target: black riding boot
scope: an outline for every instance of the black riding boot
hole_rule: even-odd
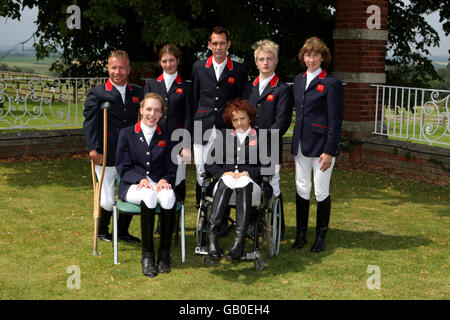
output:
[[[158,264],[157,269],[158,273],[168,273],[171,271],[170,266],[170,258],[171,240],[172,230],[175,218],[175,205],[173,208],[168,210],[161,207],[160,212],[160,242],[158,254]]]
[[[330,218],[331,204],[331,199],[329,195],[325,200],[317,203],[317,209],[316,232],[316,237],[315,242],[311,248],[311,252],[321,252],[325,250],[325,239],[328,228]]]
[[[297,233],[295,242],[293,243],[292,248],[296,250],[300,249],[305,245],[307,241],[307,237],[306,237],[308,225],[309,211],[310,201],[306,200],[301,197],[296,192],[296,233]]]
[[[234,242],[229,252],[227,259],[232,260],[238,260],[242,257],[244,253],[245,243],[245,238],[249,221],[251,211],[252,197],[253,183],[249,183],[248,185],[242,188],[236,188],[236,228]]]
[[[109,234],[109,226],[112,214],[113,213],[102,208],[101,208],[98,227],[98,237],[100,240],[109,242],[112,241],[112,236],[110,232]]]
[[[119,213],[118,224],[118,238],[121,240],[131,243],[139,243],[140,239],[136,237],[131,235],[128,230],[133,216],[131,215]]]
[[[153,237],[153,233],[155,217],[155,209],[149,209],[142,200],[141,203],[141,226],[142,248],[142,271],[144,275],[149,277],[153,277],[157,276],[157,270],[155,264],[154,246]]]
[[[221,250],[219,247],[217,238],[220,226],[225,212],[228,206],[233,190],[227,187],[222,180],[219,180],[217,189],[213,199],[211,214],[208,225],[207,229],[208,247],[208,255],[215,259],[220,259],[221,255]]]

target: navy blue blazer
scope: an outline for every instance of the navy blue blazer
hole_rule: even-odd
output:
[[[251,83],[249,82],[244,90],[243,99],[247,99],[257,109],[255,129],[279,129],[280,162],[281,162],[282,146],[282,137],[287,131],[291,123],[294,103],[293,104],[292,92],[289,85],[281,82],[276,74],[267,85],[261,95],[259,95],[259,76]]]
[[[226,66],[221,74],[220,78],[217,82],[213,65],[213,55],[207,59],[195,62],[192,69],[192,78],[193,100],[195,112],[194,121],[201,121],[202,125],[202,135],[206,130],[211,128],[215,125],[218,130],[226,127],[222,117],[223,111],[228,102],[241,97],[245,86],[248,80],[248,76],[246,68],[242,64],[232,61],[228,56]],[[202,137],[194,137],[194,143],[207,143],[207,141],[201,141]],[[204,138],[209,140],[209,137]]]
[[[140,181],[148,176],[156,183],[161,179],[165,179],[174,186],[176,176],[177,166],[171,159],[171,154],[173,146],[169,132],[157,126],[156,130],[149,145],[146,141],[141,128],[141,121],[132,126],[122,129],[119,136],[116,156],[117,160],[116,168],[121,179],[118,188],[118,197],[124,201],[129,188],[133,184],[139,184]]]
[[[333,156],[337,156],[339,152],[338,144],[340,139],[343,110],[343,87],[340,80],[327,74],[324,69],[317,77],[313,79],[305,92],[306,80],[306,72],[296,76],[292,87],[296,113],[295,118],[295,123],[291,150],[293,155],[297,155],[299,142],[301,145],[301,150],[302,154],[308,157],[318,157],[323,153]]]
[[[112,107],[108,109],[107,156],[107,166],[114,166],[116,163],[116,152],[118,136],[121,129],[136,123],[140,104],[143,98],[143,92],[141,87],[131,84],[127,85],[124,105],[123,101],[120,93],[113,85],[109,78],[105,84],[91,88],[84,103],[84,108],[83,112],[84,118],[83,126],[86,144],[89,151],[96,149],[101,154],[103,154],[103,111],[99,109],[103,102],[109,101]]]
[[[260,180],[262,173],[260,168],[269,168],[271,163],[262,163],[260,156],[260,148],[270,148],[270,144],[269,141],[262,143],[260,137],[259,132],[253,128],[251,128],[249,133],[242,144],[240,142],[235,130],[229,129],[222,129],[220,132],[223,138],[222,149],[219,151],[223,152],[219,155],[217,149],[219,145],[216,138],[214,145],[214,149],[208,154],[208,158],[204,167],[206,172],[218,179],[226,172],[239,170],[239,172],[248,171],[250,178],[257,183],[261,182]],[[262,174],[264,175],[272,175],[273,171],[268,170]]]
[[[166,113],[162,119],[158,123],[162,129],[167,129],[171,134],[175,129],[182,128],[188,130],[192,137],[193,123],[193,118],[194,112],[193,112],[192,89],[191,84],[183,80],[178,73],[168,92],[165,84],[163,74],[161,74],[158,78],[147,80],[144,90],[144,95],[149,92],[153,92],[158,94],[163,97],[166,102]]]

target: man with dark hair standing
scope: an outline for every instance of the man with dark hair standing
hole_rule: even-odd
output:
[[[85,119],[83,125],[84,132],[90,158],[95,163],[95,171],[98,178],[101,174],[101,167],[103,156],[103,114],[100,107],[107,100],[111,105],[108,111],[107,154],[106,168],[101,193],[101,210],[98,231],[99,240],[111,241],[112,237],[109,229],[115,193],[115,182],[117,174],[116,167],[116,149],[120,129],[136,124],[140,101],[143,99],[143,92],[141,87],[129,83],[128,79],[131,69],[128,54],[124,51],[118,50],[112,52],[108,58],[108,68],[109,78],[105,85],[96,86],[90,90],[85,102],[83,114]],[[128,242],[140,242],[139,239],[129,234],[128,229],[133,216],[120,214],[118,224],[118,238]]]
[[[245,86],[248,80],[248,76],[246,68],[240,63],[231,60],[227,53],[231,45],[230,37],[228,30],[222,27],[215,27],[211,32],[208,43],[208,47],[212,52],[212,56],[206,59],[195,62],[192,69],[192,81],[194,108],[196,111],[194,116],[194,157],[196,166],[197,178],[196,196],[197,204],[199,206],[201,190],[201,175],[204,171],[204,165],[207,158],[208,152],[212,145],[216,136],[216,131],[225,128],[225,124],[222,117],[223,111],[228,102],[241,97]],[[195,130],[201,124],[201,131]]]

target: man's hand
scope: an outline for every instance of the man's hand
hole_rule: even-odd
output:
[[[103,155],[98,153],[95,149],[89,152],[89,157],[91,158],[95,165],[102,165],[103,159]]]
[[[332,162],[332,156],[324,153],[322,153],[319,158],[318,162],[321,163],[322,163],[320,169],[320,170],[325,172],[331,166]]]

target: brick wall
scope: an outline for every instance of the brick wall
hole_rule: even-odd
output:
[[[69,130],[57,130],[25,132],[0,134],[0,159],[21,159],[29,157],[44,157],[48,158],[57,157],[87,152],[84,136],[82,129],[71,129]]]

